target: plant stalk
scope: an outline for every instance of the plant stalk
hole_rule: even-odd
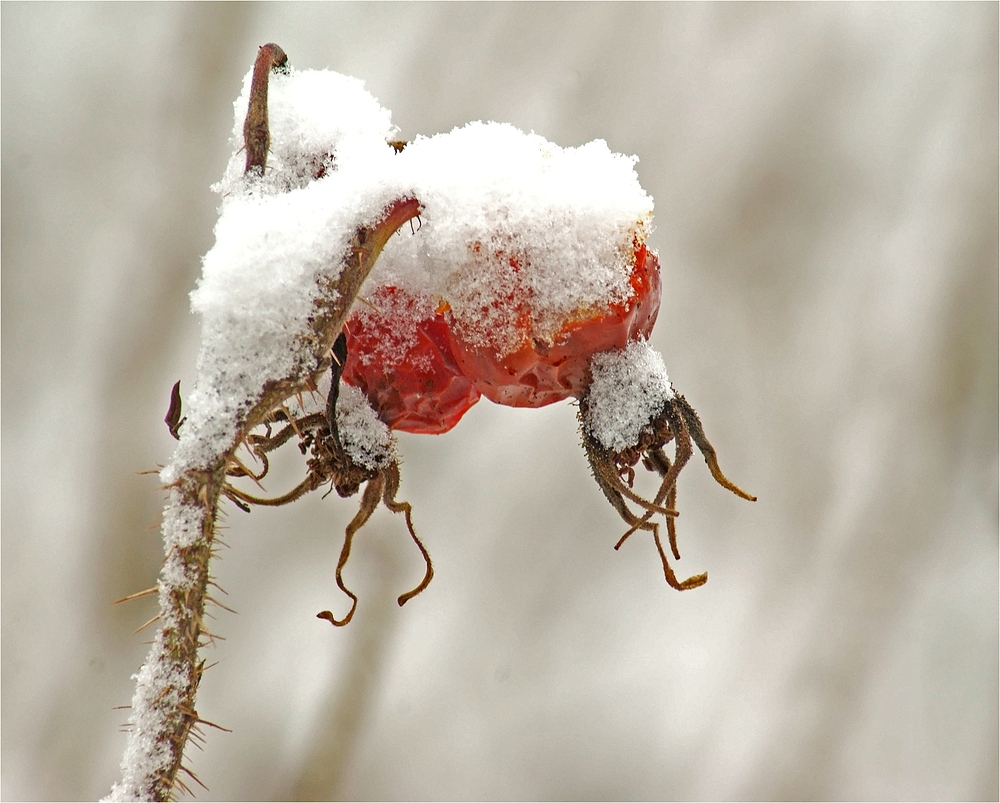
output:
[[[112,800],[168,800],[176,789],[190,791],[179,773],[184,772],[200,785],[194,774],[182,766],[185,747],[199,724],[212,725],[197,714],[196,694],[206,664],[198,652],[215,639],[204,624],[219,501],[237,450],[254,428],[266,421],[273,410],[290,398],[315,386],[330,366],[330,349],[344,324],[359,290],[391,235],[420,212],[418,200],[401,197],[388,206],[378,220],[357,227],[336,279],[324,282],[301,347],[310,358],[298,363],[315,367],[267,382],[236,426],[233,440],[204,467],[189,468],[170,487],[162,525],[166,556],[158,584],[160,609],[157,631],[145,663],[137,674],[128,741],[122,763],[122,781],[111,790]],[[267,117],[267,79],[272,69],[283,68],[288,59],[278,45],[261,46],[252,77],[250,102],[244,129],[248,179],[264,171],[269,140]]]

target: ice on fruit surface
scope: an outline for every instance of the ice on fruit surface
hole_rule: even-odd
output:
[[[626,348],[596,354],[591,361],[592,380],[589,388],[584,426],[601,445],[614,453],[637,445],[641,431],[663,411],[665,404],[674,394],[662,357],[649,343],[641,340],[630,342]]]
[[[449,330],[455,355],[464,372],[487,398],[496,403],[517,407],[537,408],[569,398],[583,396],[590,381],[590,359],[596,353],[623,347],[632,339],[649,337],[659,310],[661,290],[658,259],[642,245],[637,248],[630,276],[631,293],[625,302],[615,302],[606,309],[597,309],[568,320],[551,339],[524,338],[517,349],[502,355],[489,346],[471,343],[453,329]]]
[[[415,298],[397,287],[379,287],[370,298],[357,305],[346,327],[348,354],[343,373],[344,382],[361,388],[377,409],[383,421],[395,430],[419,434],[440,434],[453,428],[469,408],[479,400],[481,394],[461,369],[452,351],[447,324],[442,313],[427,303],[428,298]]]

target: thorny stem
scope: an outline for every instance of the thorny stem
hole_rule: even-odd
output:
[[[111,790],[114,799],[168,800],[177,788],[187,788],[177,776],[182,767],[184,747],[198,724],[211,724],[200,718],[195,707],[196,693],[206,663],[199,658],[199,649],[213,638],[203,624],[211,577],[209,565],[214,548],[218,506],[235,453],[254,428],[269,421],[273,411],[291,397],[314,386],[329,367],[329,352],[344,323],[360,288],[390,236],[421,210],[417,199],[403,198],[391,203],[377,222],[357,228],[338,277],[321,286],[308,333],[304,334],[302,348],[312,354],[314,369],[267,382],[248,411],[237,421],[235,439],[204,468],[189,468],[172,486],[163,519],[164,538],[170,545],[159,581],[160,626],[145,663],[138,675],[128,742],[122,764],[123,780]],[[248,174],[263,172],[269,141],[267,122],[267,81],[271,68],[281,68],[288,60],[281,48],[274,44],[262,46],[255,63],[250,102],[244,129]],[[182,520],[198,534],[193,538],[174,538]],[[180,405],[170,418],[178,421]]]

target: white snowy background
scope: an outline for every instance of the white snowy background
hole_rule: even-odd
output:
[[[211,789],[202,799],[363,798],[780,798],[998,798],[998,10],[996,5],[465,5],[44,5],[2,4],[2,797],[7,800],[96,798],[117,780],[132,680],[147,648],[132,631],[155,613],[152,598],[112,608],[110,601],[153,584],[161,559],[157,478],[138,474],[168,460],[174,445],[162,421],[173,381],[192,387],[199,329],[187,303],[212,235],[235,98],[258,45],[274,40],[299,68],[329,68],[363,78],[408,139],[480,119],[506,121],[568,147],[603,137],[614,151],[639,155],[639,178],[656,203],[652,244],[663,266],[664,300],[653,339],[676,386],[697,406],[729,477],[761,498],[751,505],[717,487],[697,457],[680,478],[681,575],[709,571],[708,586],[681,594],[666,587],[651,539],[637,535],[614,553],[622,525],[589,475],[569,403],[534,411],[499,408],[483,400],[446,436],[401,436],[403,491],[438,572],[429,590],[400,610],[394,602],[424,571],[401,522],[381,511],[358,537],[347,575],[362,600],[353,624],[337,631],[314,614],[341,603],[332,575],[354,500],[308,498],[282,510],[231,511],[216,574],[238,616],[218,610],[198,710],[234,733],[208,732],[204,751],[190,749],[190,766]],[[269,491],[289,489],[302,469],[296,453],[269,477]]]

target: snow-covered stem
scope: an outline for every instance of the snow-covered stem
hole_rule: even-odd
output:
[[[163,534],[168,551],[159,582],[159,628],[144,665],[136,677],[137,687],[132,703],[133,715],[127,748],[122,762],[123,780],[111,791],[114,800],[167,800],[171,794],[180,771],[184,748],[193,728],[201,721],[194,701],[204,665],[198,650],[213,637],[202,624],[211,581],[210,562],[214,547],[218,503],[234,453],[253,428],[261,424],[272,410],[294,395],[316,386],[329,367],[329,350],[346,319],[351,306],[386,241],[402,224],[416,216],[420,206],[415,199],[403,199],[392,205],[382,220],[357,230],[338,280],[322,289],[312,322],[308,347],[315,368],[277,380],[260,389],[259,399],[235,425],[236,437],[204,467],[189,467],[172,485],[163,518]]]
[[[298,290],[311,301],[310,312],[286,345],[293,352],[286,368],[275,374],[263,373],[258,387],[244,387],[245,380],[223,387],[226,367],[206,356],[205,343],[199,373],[199,400],[167,470],[169,497],[164,510],[162,532],[167,556],[158,581],[159,603],[158,628],[146,660],[137,675],[128,742],[122,762],[122,779],[111,791],[112,800],[167,800],[176,788],[188,788],[180,778],[185,746],[199,723],[210,724],[196,713],[196,695],[205,664],[198,651],[214,639],[203,623],[212,578],[210,564],[215,544],[218,507],[236,451],[255,427],[263,423],[290,398],[314,388],[331,365],[330,348],[343,327],[357,294],[391,235],[420,212],[417,199],[397,196],[378,211],[358,211],[356,223],[329,233],[335,242],[339,234],[347,249],[331,255],[330,264],[318,266],[312,287],[307,283]],[[285,67],[286,56],[278,45],[264,45],[257,56],[243,130],[243,143],[247,154],[245,188],[250,194],[264,177],[270,139],[267,110],[268,75]],[[176,437],[180,426],[178,400],[172,399],[168,423]],[[226,397],[230,404],[212,408],[204,399]],[[213,416],[228,415],[229,421],[212,420]]]

